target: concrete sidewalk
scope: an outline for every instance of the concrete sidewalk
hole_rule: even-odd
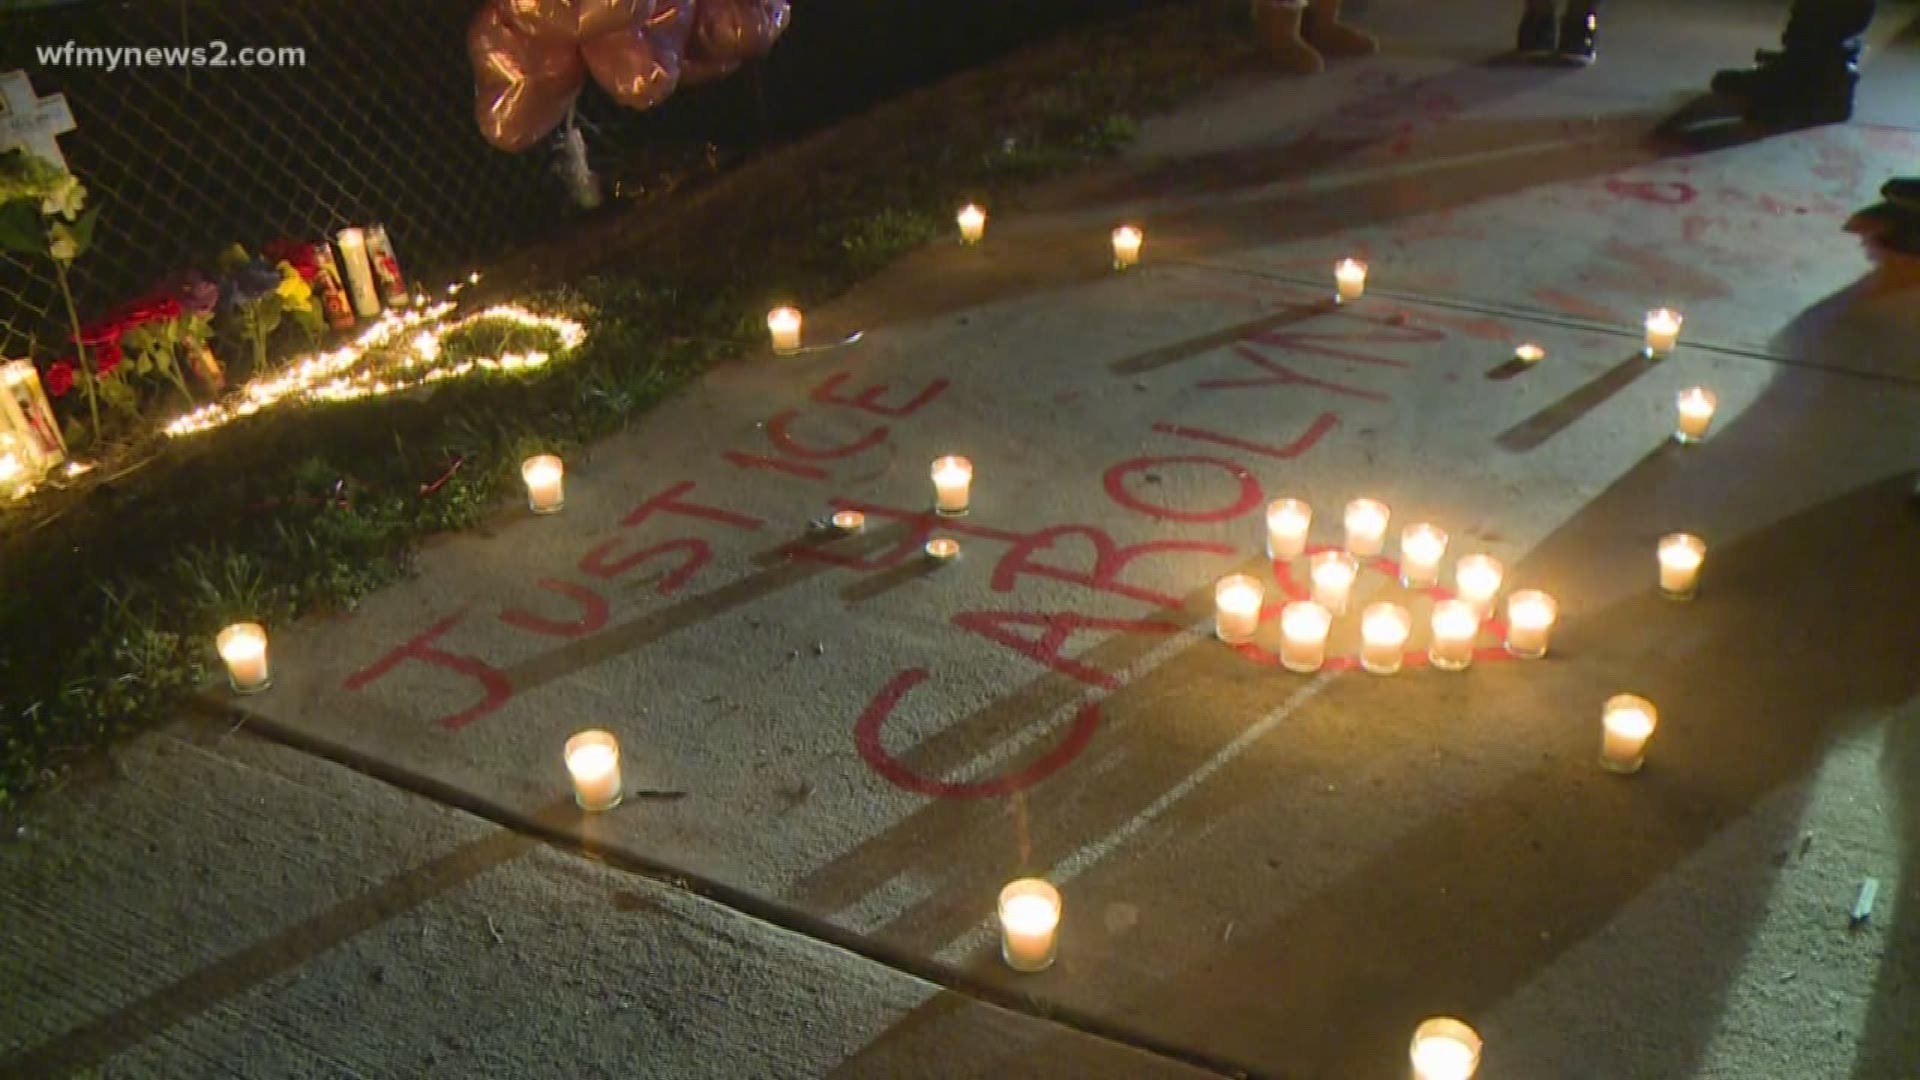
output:
[[[466,948],[431,969],[481,986],[471,962],[577,1002],[612,990],[563,954],[582,936],[648,935],[659,956],[634,998],[700,1016],[658,1047],[663,1075],[1009,1075],[1179,1075],[1126,1042],[1261,1076],[1397,1078],[1421,1016],[1460,1014],[1488,1038],[1482,1077],[1904,1077],[1920,1070],[1920,857],[1920,632],[1920,524],[1903,503],[1920,463],[1913,272],[1845,232],[1849,214],[1920,153],[1900,24],[1878,26],[1860,122],[1743,144],[1691,149],[1649,135],[1706,77],[1778,32],[1773,6],[1706,2],[1609,8],[1602,64],[1579,73],[1481,65],[1508,35],[1512,3],[1372,4],[1389,51],[1310,81],[1244,85],[1154,122],[1127,161],[1036,194],[1032,213],[996,215],[984,246],[928,249],[807,320],[816,341],[867,329],[854,348],[731,365],[569,468],[566,512],[435,545],[416,579],[339,620],[275,629],[276,689],[244,704],[255,727],[515,828],[556,827],[623,864],[657,868],[787,927],[812,927],[945,983],[1026,1003],[1016,1016],[686,898],[545,852],[522,863],[556,868],[466,908]],[[1386,679],[1354,672],[1355,619],[1338,625],[1329,672],[1297,677],[1276,666],[1277,626],[1239,650],[1210,637],[1212,582],[1235,568],[1263,575],[1272,597],[1299,592],[1306,566],[1265,560],[1261,507],[1283,495],[1314,504],[1316,544],[1338,543],[1340,506],[1364,494],[1507,563],[1509,585],[1553,592],[1562,616],[1548,660],[1507,660],[1491,626],[1472,670],[1447,675],[1422,664],[1433,594],[1402,590],[1385,562],[1367,566],[1357,596],[1406,602],[1416,618],[1408,671]],[[261,795],[263,829],[314,827],[312,867],[391,844],[392,867],[428,864],[462,839],[406,844],[405,814],[482,829],[393,793],[351,799],[358,825],[322,834],[296,798]],[[987,921],[1001,883],[1043,873],[1067,896],[1059,966],[1024,978],[1001,966]],[[493,1008],[486,1052],[451,1056],[468,1073],[542,1075],[541,1060],[592,1074],[606,1036],[557,1031],[540,1009]],[[409,937],[383,920],[286,967],[337,997],[299,1009],[262,998],[258,1015],[298,1027],[307,1007],[349,1026],[383,1008],[337,966],[377,963]],[[618,733],[635,799],[605,817],[553,816],[567,789],[559,747],[584,726]],[[1646,772],[1624,779],[1596,768],[1600,703],[1628,689],[1654,699],[1663,717]],[[284,923],[255,916],[201,926],[182,913],[150,925],[195,951],[142,986],[198,980]],[[718,947],[674,930],[691,919],[736,926],[742,1020],[684,992]],[[244,1037],[254,1007],[176,1018],[155,1006],[128,1055]],[[1657,596],[1653,545],[1674,530],[1707,539],[1705,587],[1690,605]],[[633,889],[680,922],[551,920],[549,894]],[[80,1044],[74,1031],[132,999],[55,995],[13,1052]],[[962,520],[930,516],[927,462],[945,452],[974,459],[974,509]],[[1675,392],[1695,384],[1719,394],[1720,416],[1700,447],[1671,442]],[[1682,349],[1657,364],[1638,358],[1640,313],[1662,305],[1687,314]],[[1125,275],[1107,269],[1107,229],[1126,219],[1148,229],[1145,265]],[[1351,253],[1371,263],[1370,292],[1356,305],[1330,303],[1332,262]],[[410,1073],[380,1040],[337,1036],[361,1075]],[[831,538],[809,527],[835,504],[867,511],[864,534]],[[1864,878],[1882,883],[1874,917],[1850,929],[1847,912]],[[960,539],[962,559],[936,569],[918,551],[936,532]],[[232,820],[218,787],[199,785],[182,812]],[[824,998],[839,1003],[798,1039],[790,1021]],[[436,1009],[407,1040],[466,1026]],[[0,988],[51,985],[36,958]],[[1508,360],[1522,340],[1549,352],[1530,368]],[[1112,1040],[1033,1019],[1057,1013]],[[810,990],[768,984],[790,965]]]

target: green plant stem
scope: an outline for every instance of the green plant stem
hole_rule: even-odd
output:
[[[263,375],[267,370],[267,350],[266,337],[261,328],[257,310],[250,307],[246,322],[253,349],[253,376]]]
[[[82,382],[89,409],[93,437],[96,444],[100,438],[100,425],[95,383],[97,378],[89,352],[81,340],[82,335],[76,307],[69,284],[66,263],[55,257],[54,262],[56,277],[68,314],[77,356],[87,377]]]

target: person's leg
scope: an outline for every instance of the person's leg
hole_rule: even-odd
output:
[[[1257,31],[1275,65],[1285,74],[1308,75],[1320,72],[1324,65],[1320,54],[1302,38],[1302,26],[1307,8],[1304,0],[1252,0],[1252,11]]]
[[[1350,24],[1339,21],[1343,0],[1309,0],[1303,27],[1306,40],[1326,56],[1342,57],[1370,55],[1378,51],[1378,41],[1370,34]]]
[[[1794,0],[1780,50],[1756,53],[1759,64],[1751,69],[1722,71],[1713,78],[1714,92],[1746,100],[1748,117],[1765,125],[1837,122],[1850,118],[1862,36],[1873,19],[1874,0]]]
[[[1591,65],[1597,57],[1597,0],[1569,0],[1565,13],[1561,21],[1558,35],[1557,54],[1561,59],[1585,65]]]
[[[1557,47],[1555,24],[1556,13],[1553,0],[1526,0],[1516,36],[1516,53],[1525,57],[1545,57],[1553,54]]]

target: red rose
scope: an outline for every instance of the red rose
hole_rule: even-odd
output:
[[[69,359],[62,359],[51,364],[46,371],[45,385],[49,394],[56,398],[62,397],[69,392],[74,384],[74,373],[73,362]]]
[[[292,266],[304,281],[311,283],[319,273],[319,264],[315,254],[313,245],[289,239],[276,240],[264,248],[262,254],[266,261],[274,265],[284,262]]]
[[[123,358],[123,351],[118,339],[114,338],[95,346],[94,359],[94,368],[97,375],[104,378],[119,366]]]
[[[112,343],[117,343],[127,327],[120,318],[110,316],[106,319],[81,327],[78,344],[90,346],[102,346]]]

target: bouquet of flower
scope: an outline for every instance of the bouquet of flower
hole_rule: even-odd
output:
[[[102,379],[120,363],[117,335],[98,336],[113,347],[102,354],[89,353],[69,283],[69,267],[90,247],[99,211],[85,208],[87,193],[80,181],[53,163],[16,149],[0,153],[0,248],[21,254],[48,257],[52,262],[75,340],[79,343],[75,360],[56,362],[47,372],[48,391],[61,395],[78,383],[85,391],[94,438],[99,438],[99,389]]]
[[[219,307],[231,327],[252,344],[254,373],[268,370],[267,341],[289,315],[314,339],[324,327],[307,280],[296,266],[284,260],[276,265],[265,258],[250,255],[237,243],[221,254],[219,261],[221,278]]]

